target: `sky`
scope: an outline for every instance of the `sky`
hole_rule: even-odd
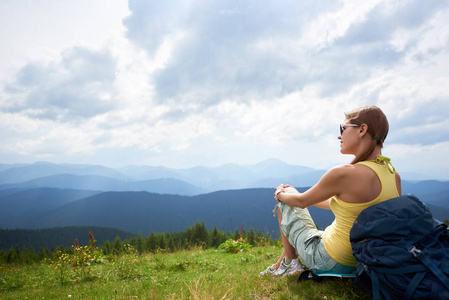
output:
[[[38,0],[0,0],[0,163],[31,163],[41,161],[57,163],[96,164],[117,168],[129,165],[142,165],[187,168],[197,166],[217,166],[230,163],[252,165],[270,158],[277,158],[289,164],[322,169],[350,162],[353,158],[339,153],[339,124],[344,121],[344,112],[366,105],[377,105],[388,117],[390,129],[383,151],[400,173],[414,172],[435,179],[449,179],[449,0],[287,1],[183,0],[163,1],[132,0],[60,1]]]

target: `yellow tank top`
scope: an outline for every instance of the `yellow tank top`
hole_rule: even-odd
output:
[[[344,265],[350,266],[354,266],[358,263],[353,256],[349,237],[349,233],[355,220],[362,210],[370,206],[399,196],[396,185],[395,176],[389,169],[388,165],[382,165],[369,161],[357,162],[372,169],[377,175],[381,183],[381,191],[378,197],[369,202],[363,203],[351,203],[345,202],[334,195],[330,200],[330,207],[336,218],[331,225],[326,228],[323,237],[323,244],[328,254],[336,261]]]

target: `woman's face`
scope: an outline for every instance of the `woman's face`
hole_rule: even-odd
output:
[[[338,138],[340,141],[340,152],[343,154],[355,154],[357,146],[358,145],[360,140],[359,135],[359,127],[357,127],[343,126],[343,132]],[[349,124],[349,120],[345,120],[342,124]]]

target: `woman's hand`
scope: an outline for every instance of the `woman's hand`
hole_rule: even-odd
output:
[[[299,193],[296,188],[293,187],[293,186],[286,184],[288,185],[284,185],[284,192],[289,192],[294,191],[295,193]]]
[[[285,188],[290,185],[287,185],[282,184],[280,185],[279,186],[275,188],[276,192],[280,191],[285,192]]]
[[[291,189],[291,188],[295,189],[289,185],[286,185],[282,184],[280,185],[276,188],[275,189],[274,197],[277,202],[280,202],[278,198],[279,193],[287,192],[286,191],[286,189]]]

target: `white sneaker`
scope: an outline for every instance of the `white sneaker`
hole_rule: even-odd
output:
[[[301,273],[304,269],[302,265],[299,260],[300,259],[294,259],[289,263],[291,264],[286,264],[286,258],[284,257],[280,266],[273,274],[273,275],[277,277],[284,276],[288,276],[297,274]]]
[[[271,266],[267,267],[267,269],[259,273],[261,274],[258,275],[262,276],[268,274],[274,275],[273,274],[278,270],[273,268],[274,265],[269,265]]]

